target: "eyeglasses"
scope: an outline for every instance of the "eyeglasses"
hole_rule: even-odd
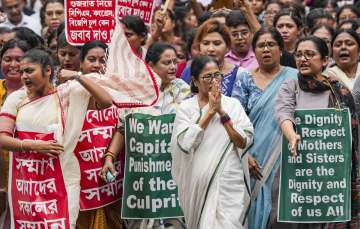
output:
[[[210,82],[214,79],[221,79],[223,75],[222,74],[221,72],[213,72],[215,73],[210,73],[206,74],[201,77],[204,81],[209,82]]]
[[[271,42],[265,41],[266,42],[261,42],[257,44],[256,43],[256,48],[263,49],[265,49],[265,47],[268,47],[266,48],[271,49],[278,46],[279,45],[275,42]]]
[[[301,59],[302,56],[304,56],[306,60],[309,60],[313,58],[317,53],[314,51],[309,50],[305,50],[304,52],[299,51],[295,53],[295,58],[297,59]]]

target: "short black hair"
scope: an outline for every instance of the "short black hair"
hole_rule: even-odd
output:
[[[6,42],[5,42],[1,49],[0,54],[0,56],[1,60],[3,56],[7,50],[14,48],[16,48],[16,47],[20,49],[25,53],[32,48],[30,46],[26,41],[17,39],[12,39]]]
[[[236,27],[240,25],[244,25],[248,27],[249,27],[249,25],[245,17],[241,11],[239,10],[232,10],[226,17],[226,25],[229,27]]]
[[[314,44],[318,52],[320,53],[321,59],[323,59],[329,56],[329,50],[327,45],[325,41],[322,39],[312,35],[310,36],[304,37],[302,38],[297,42],[295,52],[296,52],[298,47],[300,43],[307,41],[312,41]]]
[[[284,43],[283,39],[281,35],[276,28],[272,27],[265,27],[263,26],[255,33],[253,38],[252,43],[253,50],[255,50],[256,46],[256,44],[258,41],[259,37],[265,34],[270,34],[272,38],[276,41],[280,49],[280,50],[284,50]]]
[[[66,39],[66,35],[64,30],[57,38],[57,45],[58,49],[61,48],[63,48],[69,45],[70,46],[77,47],[75,48],[81,49],[81,46],[74,46],[69,43],[68,42]]]
[[[81,47],[80,55],[80,59],[82,63],[84,61],[86,56],[91,49],[98,48],[102,48],[106,53],[108,46],[103,42],[98,40],[95,40],[87,42]]]
[[[288,8],[284,8],[286,9],[282,9],[274,18],[273,26],[276,27],[276,25],[279,19],[283,16],[290,16],[290,18],[294,21],[298,28],[301,28],[303,24],[301,16],[296,10]]]
[[[209,11],[206,11],[200,15],[198,19],[199,25],[203,24],[204,22],[211,18],[213,13]]]
[[[152,62],[150,63],[156,64],[160,59],[161,54],[165,52],[166,50],[170,49],[174,51],[176,54],[176,52],[175,48],[171,45],[167,43],[163,42],[156,42],[152,44],[147,51],[145,59],[146,64]]]
[[[338,26],[339,30],[344,24],[351,24],[351,29],[355,31],[359,28],[359,24],[356,20],[348,19],[350,20],[345,20],[341,22]]]
[[[192,62],[190,67],[191,79],[192,77],[191,84],[191,92],[196,93],[200,92],[196,86],[195,87],[194,80],[199,80],[199,76],[202,71],[207,64],[212,62],[218,65],[218,63],[212,58],[208,56],[204,55],[200,55],[196,57],[195,57]]]
[[[16,27],[11,30],[15,33],[15,38],[16,38],[20,40],[25,40],[32,48],[41,47],[43,44],[44,46],[44,40],[32,30],[26,27]]]
[[[314,8],[316,9],[312,9],[306,17],[306,23],[307,27],[311,30],[316,24],[316,20],[324,18],[336,21],[335,20],[331,14],[329,12],[322,8]]]
[[[0,34],[9,33],[13,32],[12,31],[9,27],[0,27]]]

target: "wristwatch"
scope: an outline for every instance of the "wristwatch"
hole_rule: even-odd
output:
[[[229,121],[231,120],[231,119],[227,113],[226,113],[220,117],[220,120],[223,125]]]
[[[74,79],[79,82],[80,82],[80,79],[82,75],[82,72],[79,71],[79,73],[78,71]]]

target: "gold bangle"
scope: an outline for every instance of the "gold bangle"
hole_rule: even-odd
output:
[[[106,157],[109,156],[112,158],[112,162],[115,161],[115,158],[113,154],[109,153],[105,153],[103,156],[103,160],[105,161]]]

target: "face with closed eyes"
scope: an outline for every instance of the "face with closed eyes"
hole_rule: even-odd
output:
[[[211,32],[213,33],[209,33],[202,38],[200,42],[200,52],[202,55],[206,55],[215,59],[218,63],[222,63],[224,59],[225,54],[229,51],[229,47],[227,47],[226,43],[222,36],[217,32]]]

